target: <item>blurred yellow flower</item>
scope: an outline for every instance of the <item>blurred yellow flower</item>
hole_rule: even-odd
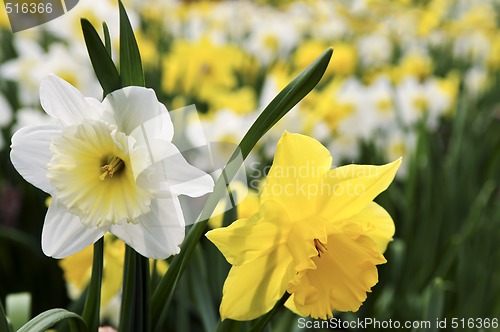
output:
[[[331,65],[331,69],[333,73],[338,75],[347,76],[353,73],[356,69],[358,61],[358,57],[356,49],[353,45],[346,43],[339,43],[333,45],[334,53]]]
[[[400,81],[406,77],[411,76],[415,77],[420,80],[423,80],[429,76],[432,73],[433,67],[432,59],[427,56],[417,53],[410,53],[404,57],[401,62],[397,69],[397,73],[395,79],[396,81]]]
[[[457,101],[458,92],[460,87],[460,76],[458,72],[451,71],[448,75],[444,78],[437,79],[437,85],[441,92],[446,96],[448,100],[450,100],[449,106],[444,113],[450,115],[454,114],[454,106],[456,105]]]
[[[120,293],[122,285],[125,245],[123,241],[120,241],[115,237],[109,233],[104,236],[104,257],[101,302],[101,306],[105,307],[114,297]],[[59,265],[63,271],[65,280],[68,284],[72,297],[77,297],[85,288],[90,280],[92,268],[93,252],[93,245],[88,247],[77,253],[59,261]],[[165,261],[157,261],[156,271],[159,275],[163,275],[169,267]],[[153,264],[153,260],[149,260]]]
[[[292,294],[286,304],[288,308],[302,315],[325,319],[332,316],[332,310],[357,311],[371,289],[378,281],[377,265],[386,262],[382,254],[394,233],[394,224],[389,214],[372,200],[388,187],[401,163],[401,159],[382,166],[352,165],[331,169],[332,158],[328,150],[314,139],[303,135],[285,132],[278,144],[275,157],[261,195],[259,212],[248,218],[238,220],[228,227],[209,231],[207,236],[233,265],[225,282],[220,310],[222,319],[250,320],[268,312],[286,291]]]
[[[238,114],[247,114],[256,111],[256,99],[255,90],[249,87],[248,86],[233,90],[208,86],[201,90],[199,96],[204,100],[208,102],[209,106],[208,112],[213,111],[215,112],[224,109],[229,109]]]
[[[162,63],[163,73],[162,88],[169,93],[178,93],[198,95],[202,89],[206,88],[211,90],[215,87],[229,89],[236,87],[237,81],[235,74],[238,68],[244,65],[248,59],[241,49],[230,45],[216,45],[208,38],[203,38],[196,42],[192,42],[185,40],[178,39],[173,43],[171,51],[163,59]]]
[[[293,61],[295,68],[302,70],[315,60],[329,45],[323,41],[317,40],[307,40],[299,46],[294,54]],[[325,79],[333,74],[333,67],[330,65],[327,69],[324,75]],[[337,49],[335,49],[335,56],[337,56]]]

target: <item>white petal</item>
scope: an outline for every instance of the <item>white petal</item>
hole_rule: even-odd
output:
[[[119,225],[112,225],[110,231],[143,256],[156,259],[164,259],[180,251],[179,245],[183,242],[185,232],[184,225],[184,219],[178,198],[175,197],[166,199],[154,199],[151,205],[151,211],[137,219],[138,224],[126,223]]]
[[[129,86],[115,91],[107,95],[103,102],[103,106],[108,110],[113,110],[116,123],[121,131],[130,136],[134,130],[143,126],[143,131],[148,133],[148,136],[155,138],[163,138],[171,142],[173,135],[173,125],[167,110],[165,106],[158,101],[154,90],[135,86]],[[141,137],[135,137],[137,141]]]
[[[163,159],[152,166],[140,175],[138,179],[139,185],[162,194],[170,193],[176,195],[186,195],[192,197],[198,197],[204,195],[213,191],[214,182],[210,175],[199,169],[189,164],[176,147],[172,144],[164,144],[163,148],[166,155]]]
[[[45,255],[57,258],[63,258],[71,255],[81,250],[94,243],[106,233],[107,229],[103,228],[93,227],[89,228],[81,223],[79,217],[70,213],[64,205],[54,198],[51,203],[48,210],[42,232],[42,249]]]
[[[29,182],[47,193],[52,194],[54,190],[47,176],[47,166],[51,159],[52,155],[50,149],[50,145],[53,138],[61,133],[62,128],[56,124],[44,124],[25,127],[14,133],[12,137],[11,153],[10,156],[12,163],[18,172]]]
[[[48,77],[41,82],[40,91],[40,101],[45,112],[51,116],[60,120],[62,124],[66,126],[79,123],[86,118],[97,119],[101,118],[99,109],[97,106],[101,103],[90,102],[75,88],[67,82],[52,73]]]

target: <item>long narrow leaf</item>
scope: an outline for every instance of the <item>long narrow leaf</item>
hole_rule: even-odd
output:
[[[59,322],[66,320],[71,320],[74,324],[72,325],[74,331],[79,332],[87,332],[88,330],[82,318],[78,315],[72,312],[70,312],[64,309],[51,309],[40,314],[31,320],[18,330],[17,332],[27,332],[44,331],[52,327]]]
[[[100,319],[99,312],[100,314],[101,287],[103,271],[103,255],[104,239],[100,238],[94,245],[92,272],[91,279],[88,288],[87,297],[85,303],[83,314],[82,316],[88,327],[89,331],[93,332],[98,330]]]
[[[121,1],[119,1],[120,19],[120,76],[124,86],[145,86],[144,76],[142,67],[140,54],[133,30],[126,12]]]
[[[115,66],[109,54],[101,40],[97,32],[89,21],[83,18],[81,21],[82,30],[90,59],[96,75],[103,89],[105,95],[106,95],[122,87],[121,79]]]
[[[160,331],[164,323],[175,285],[192,255],[199,240],[204,233],[207,222],[218,202],[226,192],[226,181],[231,181],[240,167],[242,162],[247,156],[260,138],[293,107],[315,87],[323,75],[332,55],[333,51],[330,47],[280,92],[264,110],[246,134],[223,171],[223,175],[217,181],[213,192],[209,197],[196,224],[191,229],[181,247],[181,253],[174,258],[167,272],[154,292],[152,300],[152,318],[155,323],[155,331]]]

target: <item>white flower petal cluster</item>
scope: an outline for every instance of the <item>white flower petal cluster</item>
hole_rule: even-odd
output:
[[[86,98],[70,84],[55,75],[51,75],[41,83],[40,98],[43,109],[53,118],[54,122],[25,127],[15,133],[12,138],[11,160],[18,172],[28,181],[53,197],[46,216],[42,234],[42,249],[46,255],[58,258],[69,256],[95,242],[109,231],[146,257],[162,259],[179,252],[179,247],[184,237],[184,219],[178,196],[183,195],[198,197],[212,191],[214,182],[209,175],[189,164],[172,142],[173,134],[173,125],[167,110],[157,99],[154,90],[132,86],[112,92],[101,102],[92,98]]]

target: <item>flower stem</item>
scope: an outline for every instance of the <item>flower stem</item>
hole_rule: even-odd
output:
[[[103,253],[104,241],[102,236],[94,245],[92,272],[91,279],[87,290],[87,294],[82,317],[86,324],[89,331],[98,331],[100,320],[99,314],[100,312],[101,288],[103,269]]]
[[[255,332],[262,331],[272,318],[277,311],[282,307],[291,295],[290,293],[286,292],[285,293],[272,309],[266,314],[260,317],[256,322],[249,330],[249,332]]]
[[[150,288],[150,284],[149,263],[148,259],[137,253],[130,247],[126,245],[124,272],[122,300],[119,331],[124,332],[149,332],[151,328],[151,323],[149,306]]]

